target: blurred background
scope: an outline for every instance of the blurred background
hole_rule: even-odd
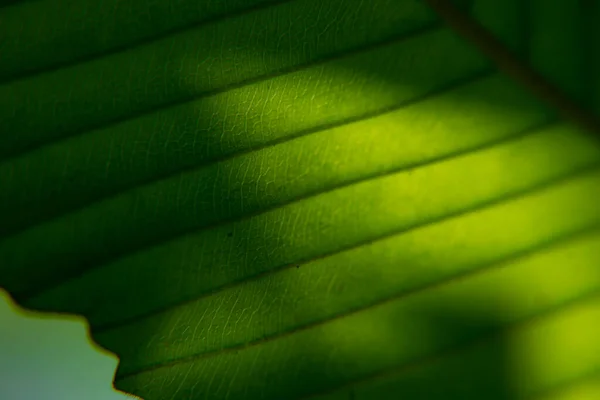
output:
[[[121,400],[137,398],[114,390],[111,382],[118,362],[117,357],[93,344],[88,335],[85,319],[67,315],[31,312],[18,307],[4,290],[0,290],[0,399],[11,400]]]

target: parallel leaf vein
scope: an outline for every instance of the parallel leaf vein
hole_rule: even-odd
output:
[[[46,283],[42,286],[13,294],[18,301],[26,303],[32,298],[44,292],[81,277],[93,270],[130,255],[146,251],[154,247],[195,232],[213,229],[235,222],[246,220],[257,216],[310,198],[314,198],[321,195],[372,180],[400,173],[406,170],[425,167],[437,163],[443,162],[479,151],[491,148],[513,140],[517,140],[552,125],[555,121],[547,121],[536,126],[503,138],[487,143],[447,154],[415,164],[401,166],[381,173],[370,174],[329,187],[308,193],[273,205],[267,209],[263,209],[241,216],[237,216],[204,226],[170,233],[155,240],[151,240],[141,246],[124,250],[119,253],[105,254],[105,258],[95,258],[87,262],[75,273],[58,277],[55,281]],[[558,180],[564,180],[561,176]]]

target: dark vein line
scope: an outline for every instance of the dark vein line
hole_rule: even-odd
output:
[[[539,312],[531,316],[521,318],[516,321],[508,323],[502,326],[480,335],[476,338],[471,340],[461,340],[458,344],[429,355],[416,359],[405,364],[385,369],[379,371],[323,391],[312,393],[309,395],[296,398],[296,400],[309,400],[327,394],[332,394],[340,390],[349,389],[360,385],[364,385],[380,379],[393,377],[394,375],[406,373],[418,368],[426,367],[431,364],[441,361],[445,358],[455,357],[465,352],[486,346],[516,331],[533,326],[551,315],[571,309],[578,305],[594,299],[600,294],[600,290],[594,289]]]
[[[513,61],[504,60],[508,64],[503,68],[508,70],[514,67],[515,71],[510,73],[520,80],[530,80],[530,82],[525,84],[531,87],[533,91],[537,93],[541,97],[547,100],[562,111],[575,122],[595,133],[600,132],[599,126],[600,126],[593,116],[588,115],[576,105],[570,103],[570,100],[554,91],[546,82],[541,81],[537,81],[530,75],[528,76],[529,71],[523,71],[511,64]],[[203,23],[205,24],[210,22],[217,21],[258,10],[271,6],[290,2],[290,0],[279,0],[266,3],[268,6],[264,4],[254,6],[236,13],[223,15],[210,19],[199,22],[196,22],[192,25],[187,25],[163,33],[159,36],[155,36],[151,38],[147,38],[141,41],[137,42],[137,46],[152,42],[177,33],[192,29]],[[135,47],[135,45],[129,45],[125,47],[116,48],[104,53],[98,53],[90,57],[82,58],[52,68],[44,70],[39,70],[27,73],[27,75],[13,77],[14,80],[28,78],[34,75],[50,72],[56,70],[80,63],[86,62],[98,58],[123,51]],[[400,298],[415,293],[427,290],[432,290],[443,284],[448,284],[456,280],[465,278],[472,275],[486,272],[493,267],[489,267],[482,270],[478,270],[473,273],[467,273],[454,277],[449,280],[430,285],[395,296],[393,297]],[[343,317],[365,309],[379,305],[394,300],[394,298],[389,298],[377,303],[368,305],[367,307],[350,312],[344,315],[339,315],[331,320]],[[485,338],[486,341],[516,327],[516,324],[511,324],[508,328],[498,332],[496,332],[492,335]],[[538,248],[534,247],[525,251],[520,252],[519,258],[538,251],[544,248],[545,246]],[[124,379],[132,375],[139,374],[148,370],[143,370],[130,374],[121,376],[115,379],[115,381]],[[431,357],[429,357],[416,363],[411,363],[408,367],[409,368],[418,364],[431,361]],[[528,324],[537,319],[537,316],[528,318],[525,322]],[[237,346],[237,349],[250,347],[259,343],[252,342],[250,344],[242,347]],[[472,36],[481,36],[481,33],[469,33],[468,36],[474,40]],[[442,352],[433,356],[436,358],[441,357],[449,352]],[[443,1],[433,0],[429,0],[429,3],[446,3]],[[167,363],[155,367],[158,368],[167,367],[174,364],[165,364]],[[564,307],[564,303],[560,305],[562,306],[551,309],[553,312]],[[214,353],[223,353],[226,351],[218,351],[211,353],[203,353],[210,355],[217,355]],[[558,242],[559,240],[555,238],[551,241],[547,242],[546,245],[550,243]],[[591,297],[590,292],[581,297],[586,298]],[[500,56],[495,54],[493,58],[506,57],[504,56]],[[499,66],[503,67],[502,62],[497,60]],[[584,231],[588,232],[591,230],[588,226]],[[548,311],[546,310],[539,315],[545,315]],[[501,54],[498,50],[494,50],[494,53]],[[173,106],[173,104],[165,106],[164,108]],[[175,364],[182,362],[180,358]],[[520,321],[519,326],[524,324],[524,322]],[[270,340],[262,340],[261,343],[266,342]],[[13,3],[16,3],[20,0],[14,0]],[[581,236],[581,231],[576,234]],[[2,7],[7,6],[3,2]],[[248,82],[245,84],[250,84],[255,82]],[[567,237],[573,235],[571,232]],[[492,47],[489,43],[486,46]],[[592,294],[596,294],[598,292],[592,292]],[[95,330],[97,335],[99,330]],[[286,331],[283,336],[287,336]],[[356,379],[352,386],[356,384]],[[577,301],[582,300],[579,297]],[[194,356],[194,359],[200,357]],[[444,15],[441,11],[440,15]],[[485,39],[481,39],[482,43]],[[229,88],[222,91],[232,89]],[[261,146],[265,148],[269,146]],[[467,30],[467,27],[462,30]],[[456,28],[460,31],[462,29]],[[403,369],[407,368],[405,365]],[[386,374],[390,372],[387,370]],[[282,140],[283,142],[288,140]],[[364,382],[363,380],[358,382]],[[342,53],[341,55],[346,55]],[[311,398],[314,394],[310,396]]]
[[[571,232],[564,233],[529,248],[512,253],[492,262],[477,266],[465,271],[461,271],[449,277],[408,289],[396,294],[345,310],[327,317],[296,326],[274,334],[247,342],[201,353],[194,354],[169,361],[156,363],[124,374],[116,373],[115,382],[149,371],[171,367],[178,364],[185,363],[195,360],[218,356],[228,353],[245,350],[277,340],[351,316],[374,308],[383,306],[413,296],[435,290],[509,266],[513,263],[534,255],[539,252],[557,247],[573,242],[599,230],[600,225],[596,223]],[[100,333],[92,327],[93,336],[97,337]]]
[[[55,288],[85,275],[91,271],[124,257],[137,253],[141,253],[162,244],[190,234],[217,228],[232,223],[248,220],[255,217],[290,205],[307,199],[312,198],[368,181],[396,174],[411,169],[420,168],[450,160],[521,138],[553,125],[557,121],[546,121],[511,135],[486,143],[462,149],[423,161],[400,166],[381,172],[367,174],[326,188],[320,188],[292,198],[276,203],[265,209],[260,209],[244,215],[238,215],[202,226],[198,226],[169,233],[168,235],[151,240],[139,246],[118,252],[112,255],[108,254],[103,258],[95,258],[82,266],[80,270],[68,274],[53,282],[47,282],[35,288],[13,293],[15,298],[24,303],[44,292]]]
[[[249,14],[270,8],[294,2],[300,0],[267,0],[261,3],[256,3],[251,6],[223,14],[218,14],[208,18],[202,19],[176,27],[160,32],[160,33],[137,39],[125,44],[121,44],[106,50],[73,58],[73,59],[53,64],[45,67],[41,67],[10,75],[0,78],[0,85],[11,84],[17,81],[29,79],[37,76],[54,72],[114,55],[120,53],[124,53],[132,50],[138,47],[142,47],[175,35],[199,28],[203,26],[217,23]],[[27,1],[31,2],[39,0],[12,0],[10,1],[22,2]],[[0,6],[0,10],[4,7]]]
[[[43,141],[21,146],[11,153],[0,154],[0,162],[4,162],[24,155],[37,149],[65,141],[72,137],[88,134],[92,131],[102,129],[137,118],[149,115],[161,111],[173,108],[204,98],[213,96],[290,74],[313,67],[322,65],[348,57],[354,56],[369,51],[411,40],[421,35],[447,29],[438,22],[433,22],[406,32],[390,36],[378,42],[365,44],[340,51],[334,52],[291,66],[276,69],[267,73],[228,84],[218,88],[203,91],[193,94],[189,94],[173,100],[124,115],[110,118],[83,128],[57,134]]]
[[[310,263],[329,258],[340,253],[351,251],[384,240],[408,233],[418,229],[422,229],[476,212],[541,191],[598,168],[600,163],[596,163],[595,165],[580,169],[560,177],[556,177],[526,189],[503,195],[493,199],[480,202],[472,206],[449,213],[420,221],[408,226],[403,226],[357,242],[310,257],[297,259],[291,262],[249,275],[244,276],[195,295],[134,316],[109,323],[92,325],[94,332],[100,333],[126,326],[168,311],[173,308],[182,306],[214,295],[222,291],[257,280],[276,273],[281,270],[292,269],[297,265]]]
[[[0,236],[0,241],[46,223],[59,220],[69,214],[78,212],[125,193],[172,179],[183,174],[209,167],[215,164],[227,162],[235,158],[270,148],[288,142],[312,135],[318,134],[328,130],[376,118],[436,97],[492,76],[494,72],[491,68],[486,68],[468,77],[456,79],[445,84],[436,89],[429,92],[381,109],[331,122],[306,129],[236,151],[206,159],[198,163],[190,163],[147,178],[134,181],[130,185],[109,190],[90,200],[70,208],[43,216],[35,221],[4,232]]]
[[[559,89],[546,80],[530,67],[522,62],[508,49],[486,29],[469,16],[463,13],[448,0],[425,0],[446,22],[452,28],[469,40],[483,53],[496,63],[498,68],[511,76],[529,89],[541,99],[558,110],[564,116],[582,128],[596,139],[600,139],[600,122],[595,115],[584,109],[574,102]]]

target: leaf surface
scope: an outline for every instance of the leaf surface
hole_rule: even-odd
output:
[[[180,399],[550,399],[592,394],[600,365],[600,131],[596,119],[600,111],[600,39],[598,0],[523,1],[309,0],[146,1],[36,0],[15,2],[0,9],[0,284],[23,306],[37,310],[80,314],[88,318],[95,341],[120,357],[115,387],[147,399]]]

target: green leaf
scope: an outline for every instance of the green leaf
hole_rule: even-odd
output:
[[[121,358],[114,386],[147,399],[487,399],[494,400],[595,398],[600,367],[600,148],[600,37],[598,0],[474,0],[470,1],[416,0],[235,0],[219,1],[25,0],[0,8],[0,284],[25,308],[79,314],[88,318],[95,341]]]

